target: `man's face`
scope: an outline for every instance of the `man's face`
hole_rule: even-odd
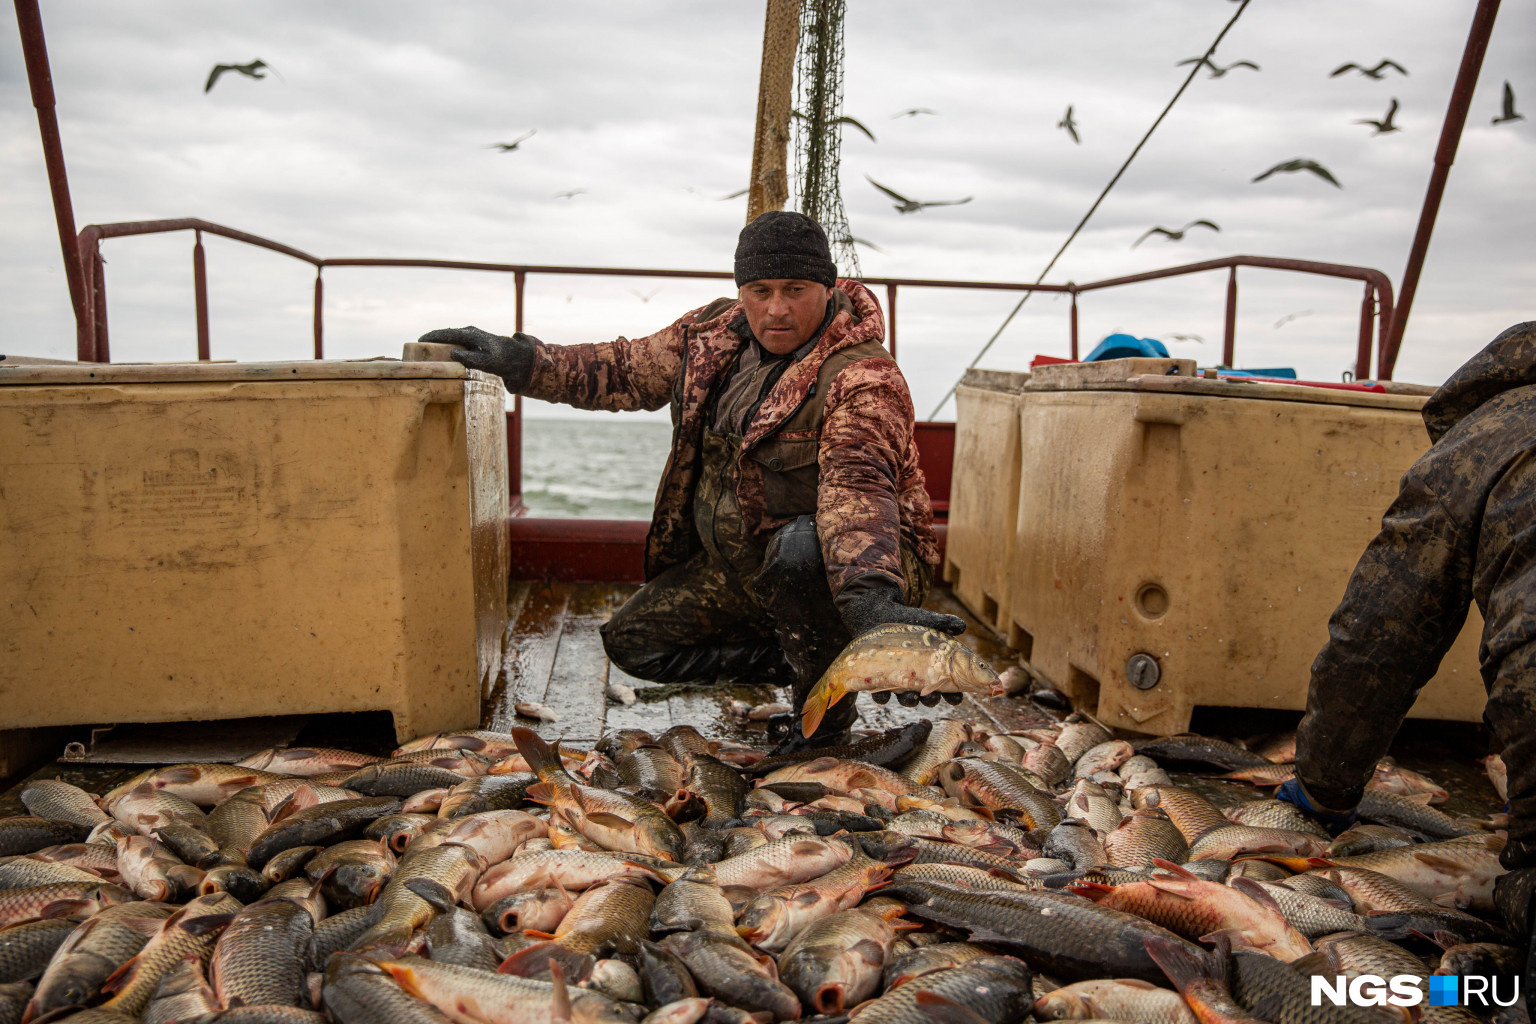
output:
[[[810,280],[768,279],[750,282],[741,288],[740,293],[749,325],[762,347],[777,356],[791,353],[811,338],[821,324],[832,289]]]

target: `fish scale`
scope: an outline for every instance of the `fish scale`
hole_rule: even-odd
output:
[[[222,1005],[298,1005],[304,977],[304,963],[314,929],[314,920],[309,911],[290,899],[263,899],[242,909],[220,936],[210,959],[210,979]]]

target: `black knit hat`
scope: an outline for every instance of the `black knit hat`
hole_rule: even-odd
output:
[[[824,231],[814,220],[800,213],[785,211],[767,211],[743,228],[735,251],[734,280],[738,287],[753,281],[768,279],[808,280],[831,287],[836,281],[836,269]]]

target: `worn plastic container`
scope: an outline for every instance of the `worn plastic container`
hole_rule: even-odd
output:
[[[1342,596],[1350,573],[1396,493],[1400,476],[1429,445],[1420,412],[1426,394],[1386,394],[1122,372],[1107,364],[1039,367],[1027,387],[1020,411],[1021,476],[1006,635],[1032,668],[1112,726],[1164,736],[1186,730],[1195,706],[1304,709],[1312,661],[1327,639],[1327,620]],[[1412,710],[1415,717],[1478,721],[1486,700],[1475,655],[1483,621],[1473,607],[1465,628]]]
[[[957,411],[945,557],[943,576],[955,595],[979,620],[1000,633],[1007,631],[1008,594],[1021,470],[1019,442],[1021,398],[1030,373],[969,368],[956,391]]]
[[[0,730],[87,723],[148,722],[364,710],[390,711],[398,737],[479,724],[480,699],[500,672],[508,561],[505,393],[499,380],[444,363],[318,362],[0,367],[0,519],[8,539],[0,554]]]

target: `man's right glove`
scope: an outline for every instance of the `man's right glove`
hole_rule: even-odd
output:
[[[884,624],[912,624],[954,635],[965,632],[966,622],[957,616],[933,612],[904,604],[900,586],[893,582],[869,585],[861,583],[861,588],[837,602],[844,623],[853,638]],[[941,698],[952,704],[959,704],[963,698],[961,693],[920,695],[914,692],[898,692],[895,697],[904,706],[935,706]],[[886,704],[892,695],[887,690],[871,694],[877,703]]]
[[[1323,807],[1312,799],[1301,782],[1299,776],[1293,776],[1281,785],[1276,793],[1275,798],[1292,804],[1322,824],[1332,836],[1337,836],[1355,823],[1358,811],[1354,808],[1341,811]]]
[[[454,329],[440,329],[428,332],[418,339],[420,343],[453,345],[452,358],[468,368],[493,374],[502,378],[509,392],[516,394],[525,390],[530,382],[535,363],[537,338],[520,332],[509,337],[494,335],[471,326]]]

